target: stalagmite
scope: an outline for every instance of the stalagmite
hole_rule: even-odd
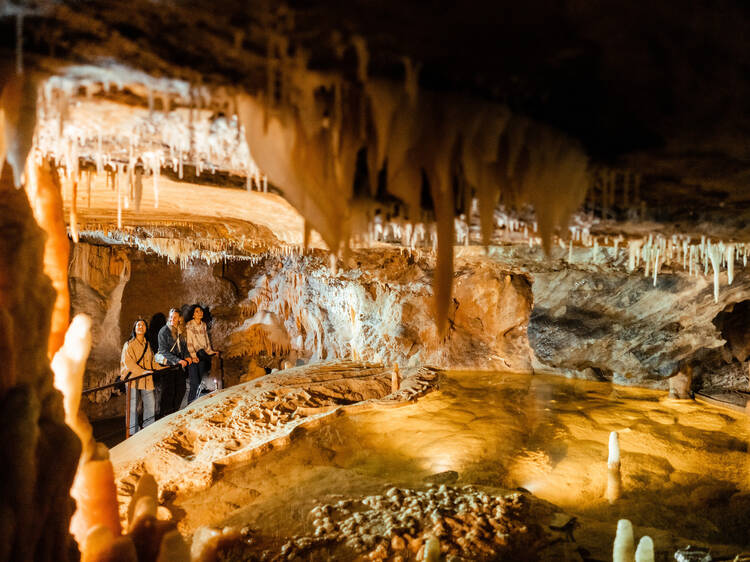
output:
[[[67,270],[68,266],[69,244],[65,225],[59,178],[56,170],[51,162],[46,161],[38,165],[34,159],[30,157],[27,172],[28,179],[27,188],[35,218],[47,235],[44,256],[44,271],[51,279],[56,292],[56,298],[52,317],[48,351],[50,358],[59,349],[63,342],[68,324],[70,308]]]
[[[633,528],[631,522],[625,518],[618,521],[616,534],[613,546],[613,562],[633,562],[635,549]]]
[[[137,562],[138,558],[135,546],[132,541],[125,537],[118,536],[112,532],[110,528],[104,525],[98,525],[93,527],[80,544],[82,553],[81,562]]]
[[[66,422],[76,432],[84,447],[78,471],[71,492],[77,503],[77,509],[71,522],[71,530],[79,544],[83,545],[90,530],[96,525],[104,525],[111,531],[114,537],[120,536],[120,525],[113,469],[106,448],[93,440],[91,427],[85,415],[79,411],[83,375],[91,344],[91,321],[86,315],[78,315],[73,320],[65,336],[65,342],[55,356],[51,365],[55,375],[55,386],[62,391],[64,398]]]
[[[423,548],[423,554],[421,560],[424,562],[438,562],[440,559],[440,542],[438,538],[433,535],[429,535],[426,539]]]
[[[605,496],[610,503],[614,503],[620,497],[621,493],[620,455],[618,432],[612,431],[609,438],[609,451],[607,465],[608,474],[607,485]]]
[[[393,372],[391,376],[391,392],[394,393],[399,391],[401,382],[401,377],[399,369],[398,364],[394,364],[394,368]]]
[[[637,548],[635,552],[635,562],[654,562],[654,547],[653,540],[648,536],[643,536],[640,540],[638,544]]]

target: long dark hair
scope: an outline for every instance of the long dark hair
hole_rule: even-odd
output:
[[[143,322],[146,328],[146,330],[144,334],[144,338],[148,332],[149,325],[148,322],[144,319],[142,318],[138,318],[134,323],[131,331],[131,335],[129,339],[131,340],[135,339],[136,335],[136,327],[138,323]],[[148,342],[148,338],[146,338],[147,343]]]
[[[199,308],[203,311],[203,316],[202,321],[210,328],[212,321],[212,317],[208,308],[199,304],[194,304],[188,307],[186,314],[184,316],[186,322],[193,319],[195,310]]]

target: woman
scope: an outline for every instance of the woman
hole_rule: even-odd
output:
[[[189,383],[188,403],[190,403],[196,398],[198,389],[204,376],[210,372],[212,356],[217,354],[218,352],[212,349],[211,343],[209,338],[207,325],[203,320],[205,313],[200,305],[193,305],[191,314],[189,312],[189,320],[186,325],[188,351],[194,362],[188,367]]]
[[[187,351],[187,346],[185,341],[184,327],[179,310],[172,308],[169,312],[167,324],[158,333],[158,351],[155,358],[159,364],[173,367],[173,369],[162,371],[161,376],[162,389],[161,400],[161,416],[163,417],[179,410],[185,391],[185,380],[184,371],[193,361]]]
[[[146,338],[148,327],[145,320],[139,319],[134,324],[130,338],[123,346],[121,357],[121,380],[128,380],[145,374],[152,373],[155,368],[153,351]],[[153,377],[142,377],[131,384],[130,407],[130,420],[129,435],[133,434],[153,423],[155,416],[155,403]],[[138,423],[137,408],[139,395],[143,405],[143,422],[141,427]]]

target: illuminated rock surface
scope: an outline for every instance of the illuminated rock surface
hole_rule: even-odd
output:
[[[255,548],[281,548],[289,537],[307,535],[314,539],[320,505],[334,506],[324,510],[329,520],[343,522],[348,512],[363,511],[374,530],[352,530],[336,539],[308,543],[329,546],[359,537],[373,542],[360,550],[368,552],[377,546],[376,534],[385,536],[384,513],[398,517],[400,508],[390,507],[390,487],[426,491],[430,481],[449,485],[452,494],[465,494],[461,487],[469,484],[494,496],[521,486],[534,494],[531,524],[540,524],[552,538],[557,536],[547,525],[563,525],[561,510],[577,517],[582,526],[574,532],[577,544],[589,550],[594,558],[607,559],[618,518],[626,517],[634,523],[638,533],[653,537],[657,552],[676,548],[686,540],[715,544],[738,544],[717,552],[738,552],[746,542],[746,515],[750,498],[747,452],[748,427],[745,416],[693,403],[668,400],[662,392],[544,376],[469,372],[445,374],[438,390],[398,409],[377,401],[365,411],[332,417],[297,435],[282,449],[261,448],[228,467],[219,462],[211,488],[195,491],[194,480],[201,471],[181,469],[197,461],[211,441],[177,447],[179,432],[185,444],[188,434],[210,435],[236,431],[239,387],[231,400],[220,394],[199,410],[185,411],[160,428],[158,423],[112,451],[119,474],[153,446],[166,454],[146,456],[146,464],[159,462],[158,476],[168,480],[178,473],[164,500],[179,521],[180,530],[188,533],[203,525],[248,527],[257,540]],[[612,506],[604,497],[607,479],[607,445],[611,430],[620,432],[622,495]],[[429,500],[410,515],[428,530],[431,526]],[[278,381],[315,375],[315,371],[302,368],[275,376]],[[468,497],[443,508],[441,517],[459,511],[459,503],[472,503]],[[270,408],[275,402],[244,420],[277,416]],[[377,496],[356,509],[347,502]],[[272,375],[262,387],[274,388]],[[398,506],[408,506],[401,491]],[[269,423],[284,426],[283,417]],[[250,382],[244,392],[256,392]],[[175,437],[166,439],[167,426]]]
[[[1,444],[8,457],[0,500],[0,560],[78,559],[67,529],[71,511],[68,494],[79,446],[63,424],[59,393],[53,390],[49,360],[61,343],[68,319],[64,222],[75,245],[71,250],[72,311],[89,310],[94,320],[94,348],[87,383],[111,381],[116,352],[132,319],[187,300],[210,303],[217,316],[212,333],[226,352],[227,382],[251,379],[267,368],[332,357],[407,365],[531,370],[620,383],[705,392],[743,410],[747,401],[750,337],[746,265],[750,239],[748,13],[741,1],[710,5],[637,1],[604,6],[579,2],[472,3],[435,8],[406,2],[228,3],[101,2],[0,0],[0,254],[0,398],[6,405]],[[739,418],[693,402],[655,406],[638,390],[609,410],[595,393],[580,401],[586,420],[572,420],[550,402],[567,455],[545,448],[555,486],[537,492],[579,515],[598,559],[609,558],[615,520],[626,515],[640,538],[645,524],[670,531],[648,531],[661,555],[668,550],[667,532],[715,542],[740,541],[747,533],[747,437],[728,420]],[[585,475],[609,431],[618,431],[622,452],[622,496],[610,508],[587,496],[572,509],[559,468]],[[545,464],[529,445],[537,415],[495,423],[515,450],[486,456],[505,469],[503,487],[520,483],[513,466],[529,477]],[[418,415],[399,432],[431,431],[432,443],[463,439],[468,459],[493,430],[477,435],[447,409],[443,425]],[[349,463],[358,459],[351,435],[376,433],[346,417],[334,419]],[[353,499],[384,493],[386,469],[367,488],[348,479]],[[209,445],[194,478],[199,487],[216,480]],[[195,549],[236,540],[238,531],[207,531]],[[163,438],[181,458],[193,455],[196,439]],[[122,539],[100,529],[83,541],[94,549]],[[503,374],[486,377],[476,395],[487,401]],[[425,559],[436,556],[438,537],[424,537]],[[499,412],[525,411],[513,395]],[[384,372],[373,393],[388,391],[392,378]],[[150,495],[139,513],[154,524]],[[642,472],[629,472],[628,455],[637,455]],[[284,455],[274,451],[260,459],[259,469]],[[553,560],[575,555],[567,548],[546,555]],[[186,552],[174,533],[169,552]],[[402,473],[417,470],[404,461],[391,465]],[[294,523],[269,507],[270,520]],[[229,512],[214,501],[218,521]],[[482,471],[463,467],[459,479]],[[428,446],[414,438],[414,455]],[[558,380],[562,388],[589,388]],[[605,472],[590,481],[603,485]]]

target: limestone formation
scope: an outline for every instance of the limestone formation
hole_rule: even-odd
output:
[[[430,469],[441,478],[510,479],[506,482],[565,503],[573,481],[589,496],[581,508],[601,519],[589,532],[610,550],[613,512],[651,501],[651,485],[665,501],[634,513],[658,527],[634,549],[632,525],[623,519],[613,558],[648,560],[683,547],[661,533],[665,520],[713,541],[746,541],[745,519],[725,515],[747,512],[747,434],[736,417],[747,413],[750,219],[747,8],[740,1],[710,5],[635,1],[605,7],[585,2],[474,3],[435,7],[390,0],[379,2],[101,2],[0,0],[0,444],[8,461],[0,468],[0,561],[105,559],[162,560],[258,554],[262,557],[337,554],[433,560],[439,556],[587,558],[589,553],[544,535],[536,525],[542,515],[525,513],[526,495],[490,495],[473,489],[388,486],[401,503],[390,513],[366,475],[404,461],[412,475]],[[245,525],[196,532],[190,552],[174,527],[193,517],[179,505],[234,484],[232,478],[279,460],[291,441],[316,437],[314,427],[347,434],[337,417],[399,419],[397,405],[417,417],[432,407],[444,413],[385,440],[390,444],[358,468],[294,463],[306,453],[335,458],[335,447],[288,449],[289,469],[351,479],[362,505],[319,506],[309,528],[270,538]],[[81,389],[114,381],[123,336],[134,319],[195,302],[212,309],[211,335],[218,350],[213,376],[243,383],[203,399],[123,444],[110,457],[79,410],[110,414],[122,407],[109,388],[81,400]],[[469,390],[453,379],[434,401],[413,402],[438,386],[433,367],[494,371],[472,375],[484,388]],[[602,450],[608,434],[629,459],[610,458],[605,504]],[[488,402],[498,381],[517,394],[502,396],[516,411]],[[561,390],[543,385],[545,373],[577,378]],[[671,400],[616,385],[670,389]],[[718,414],[692,396],[739,411]],[[439,406],[459,394],[472,406]],[[508,380],[508,370],[534,374],[534,379]],[[397,446],[425,451],[423,458],[397,451]],[[350,545],[339,536],[342,525],[353,532]],[[79,507],[72,525],[71,485]],[[566,470],[591,479],[566,480]]]
[[[0,556],[3,560],[55,560],[74,559],[75,546],[68,530],[71,513],[70,490],[81,446],[73,431],[65,425],[62,395],[53,387],[47,352],[51,313],[56,294],[43,269],[44,238],[41,230],[34,220],[25,191],[14,189],[11,166],[5,165],[0,178],[0,221],[4,236],[0,237],[0,302],[1,342],[4,360],[0,398],[3,402],[2,445],[7,462],[3,463],[0,532],[3,538]]]

